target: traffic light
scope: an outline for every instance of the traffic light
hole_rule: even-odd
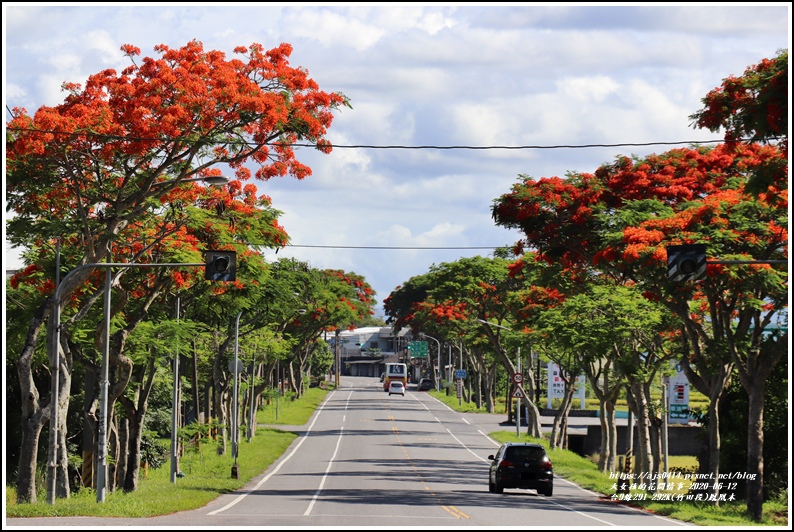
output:
[[[705,244],[687,244],[683,245],[675,245],[667,246],[668,268],[668,276],[671,280],[676,281],[698,280],[704,278],[706,267],[706,248]]]
[[[205,279],[215,281],[236,281],[236,252],[232,251],[216,251],[210,250],[205,253]]]

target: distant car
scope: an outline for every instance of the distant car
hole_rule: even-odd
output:
[[[552,464],[543,446],[539,444],[523,443],[504,443],[495,454],[488,457],[491,462],[489,472],[489,492],[494,493],[503,493],[505,488],[528,489],[535,489],[540,494],[550,497],[553,492],[553,469]]]
[[[424,378],[418,382],[417,386],[417,390],[420,391],[425,391],[433,389],[433,383],[432,379]]]
[[[405,392],[405,388],[402,381],[393,381],[389,383],[389,388],[388,390],[389,396],[393,394],[398,394],[404,396]]]

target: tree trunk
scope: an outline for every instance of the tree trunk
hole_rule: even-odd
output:
[[[637,419],[638,438],[639,442],[637,451],[636,470],[640,478],[649,478],[654,468],[650,437],[650,419],[649,410],[646,397],[641,383],[634,381],[630,381],[630,392],[632,396],[634,408],[634,412]]]
[[[484,389],[486,411],[489,413],[495,413],[495,403],[493,394],[494,392],[494,386],[495,372],[486,371],[485,376],[485,391]]]
[[[213,385],[211,380],[209,380],[205,383],[204,390],[204,423],[211,424],[214,417],[215,417],[215,413],[212,409],[213,391]]]
[[[572,398],[575,391],[574,376],[569,376],[565,381],[564,396],[560,407],[555,416],[550,441],[550,445],[552,449],[561,448],[566,448],[564,444],[567,438],[567,418],[572,405]]]
[[[231,383],[231,379],[227,378],[222,370],[220,353],[224,351],[228,340],[220,348],[213,362],[212,387],[212,413],[217,422],[218,432],[218,454],[223,455],[227,453],[227,443],[228,431],[230,423],[225,406],[225,397],[227,389]]]
[[[653,469],[649,473],[649,488],[655,490],[657,487],[658,479],[662,478],[660,474],[663,470],[662,428],[661,426],[662,420],[658,415],[660,412],[658,408],[649,409],[649,436],[651,448]],[[646,404],[651,405],[651,398],[650,385],[646,383],[645,387]]]
[[[194,339],[192,354],[192,377],[191,375],[192,386],[193,406],[195,415],[195,419],[198,423],[202,422],[200,395],[198,368],[199,363],[198,356],[198,350]]]
[[[540,416],[540,412],[533,400],[530,399],[531,395],[527,392],[522,400],[523,405],[527,406],[528,418],[527,422],[528,426],[527,431],[527,435],[537,438],[542,438],[542,429]]]
[[[709,457],[708,469],[706,473],[711,474],[710,478],[719,479],[719,473],[720,449],[721,443],[719,429],[720,425],[719,404],[722,397],[722,390],[712,395],[709,405],[708,412],[708,422],[707,426]],[[713,482],[708,484],[712,487],[706,492],[716,500],[715,505],[719,506],[719,487],[718,482]]]
[[[601,451],[599,457],[598,467],[600,472],[616,471],[617,465],[617,429],[615,417],[615,406],[621,387],[621,379],[609,377],[615,373],[611,369],[612,361],[608,359],[606,361],[596,360],[590,361],[585,365],[584,370],[600,405],[599,414],[601,429]]]
[[[96,488],[95,474],[96,470],[95,463],[97,436],[98,388],[98,378],[99,368],[91,362],[84,359],[83,364],[85,373],[84,378],[83,427],[82,448],[82,460],[81,483],[82,487]]]
[[[117,464],[119,460],[120,445],[121,437],[118,416],[111,412],[107,423],[108,443],[107,448],[108,452],[106,481],[106,489],[109,493],[114,491],[117,486]]]
[[[122,489],[126,492],[132,492],[137,490],[138,484],[141,461],[141,447],[143,423],[143,419],[145,415],[145,407],[143,411],[138,410],[132,417],[128,418],[128,437],[127,442],[128,456]]]
[[[218,436],[219,440],[218,445],[218,454],[226,454],[227,450],[227,441],[230,435],[230,417],[227,408],[226,393],[218,388],[216,387],[214,395],[214,410],[217,417],[218,427]]]
[[[40,435],[45,423],[49,422],[50,416],[49,407],[42,409],[39,391],[34,380],[32,363],[40,332],[44,325],[46,305],[43,304],[34,315],[28,330],[25,344],[20,355],[17,360],[16,366],[20,389],[21,418],[22,422],[20,448],[17,475],[17,503],[33,503],[37,501],[36,490],[36,469]]]
[[[126,477],[130,455],[130,441],[131,419],[127,416],[118,416],[118,442],[116,450],[116,460],[114,460],[115,471],[112,477],[114,480],[115,489],[124,489],[124,481]]]
[[[141,462],[141,446],[145,416],[148,409],[148,400],[153,388],[156,371],[156,353],[152,352],[144,367],[137,367],[135,373],[135,382],[140,383],[133,393],[134,401],[128,396],[123,396],[119,400],[124,409],[126,416],[126,435],[120,447],[125,450],[126,458],[124,462],[124,469],[118,472],[119,487],[126,492],[136,491],[138,486]]]
[[[760,522],[763,518],[764,482],[764,462],[763,458],[764,436],[764,408],[765,384],[774,368],[788,351],[788,331],[769,344],[764,341],[763,327],[755,327],[752,333],[752,343],[754,347],[742,354],[737,348],[737,343],[733,342],[732,358],[735,362],[742,385],[748,396],[747,459],[747,469],[748,476],[746,488],[747,511],[755,521]]]
[[[55,497],[69,497],[69,485],[66,440],[66,424],[70,395],[72,360],[64,334],[60,335],[61,342],[58,369],[58,404],[53,406],[51,397],[49,404],[42,408],[40,394],[33,376],[33,359],[44,320],[51,310],[53,302],[49,300],[41,305],[32,319],[28,331],[25,344],[17,361],[17,372],[20,388],[22,431],[17,476],[17,502],[36,502],[36,475],[39,443],[42,429],[49,422],[54,408],[57,408],[58,416],[57,428],[58,436],[55,442],[54,468],[48,473],[54,475]],[[53,353],[54,323],[47,323],[47,344],[49,353]],[[56,367],[54,358],[50,357],[50,368]]]
[[[764,432],[763,428],[764,406],[764,397],[765,387],[763,381],[748,391],[748,415],[747,468],[748,478],[746,488],[747,511],[755,521],[760,522],[763,518],[764,465],[763,456]]]
[[[297,386],[293,361],[290,361],[288,367],[288,371],[290,386],[291,391],[297,395],[298,391]]]
[[[719,467],[721,447],[720,440],[720,427],[719,404],[728,385],[734,369],[734,364],[726,361],[718,346],[709,343],[704,331],[688,318],[689,312],[687,308],[679,309],[674,307],[673,311],[686,321],[682,331],[685,355],[679,362],[687,378],[693,387],[709,398],[707,428],[707,448],[709,455],[708,464],[700,463],[698,473],[708,478],[719,479]],[[706,493],[709,499],[714,499],[715,505],[719,506],[719,482],[712,482]],[[713,323],[715,337],[722,336],[722,331],[717,329],[717,323]],[[701,340],[711,348],[707,349],[701,348]]]
[[[53,345],[56,327],[61,326],[50,319],[55,308],[56,303],[54,295],[42,302],[34,313],[27,331],[25,342],[17,362],[17,372],[19,381],[22,427],[19,462],[17,474],[17,501],[22,502],[36,502],[36,471],[38,456],[39,439],[44,425],[49,422],[52,411],[53,404],[42,407],[40,394],[33,377],[33,359],[45,322],[47,326],[46,338],[48,355],[54,353]],[[69,497],[69,486],[66,441],[66,424],[70,395],[72,363],[66,340],[66,327],[60,335],[62,356],[58,365],[59,387],[58,412],[58,440],[56,444],[55,465],[51,472],[55,478],[55,497]],[[68,279],[69,286],[62,290],[60,303],[69,300],[76,287],[80,286],[92,273],[91,269],[87,268]],[[85,257],[87,263],[96,262],[105,256],[100,248],[97,255],[92,254]],[[55,360],[49,360],[50,368],[55,368]]]
[[[475,404],[478,409],[482,408],[483,404],[483,383],[484,377],[481,372],[476,380],[475,399]]]
[[[600,472],[615,471],[617,466],[616,462],[617,454],[617,431],[615,411],[615,406],[613,402],[607,400],[600,403],[601,406],[599,414],[601,429],[601,452],[599,458],[598,467]]]
[[[35,481],[36,477],[37,452],[42,428],[49,418],[44,416],[44,410],[37,410],[33,416],[23,419],[17,481],[17,503],[33,503],[37,502]]]

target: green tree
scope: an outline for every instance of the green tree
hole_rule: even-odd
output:
[[[770,197],[773,209],[777,200],[777,210],[788,208],[787,197],[778,192],[789,188],[788,163],[788,103],[789,97],[788,50],[780,50],[774,58],[761,60],[758,64],[749,66],[741,77],[728,76],[720,86],[709,92],[703,100],[704,108],[690,116],[695,127],[716,131],[724,127],[726,141],[736,140],[746,136],[757,142],[778,142],[780,156],[767,158],[755,166],[748,172],[744,190],[760,200],[760,205],[747,206],[744,214],[752,221],[755,216],[754,210],[768,203],[765,199]],[[770,320],[761,318],[760,314],[746,320],[740,326],[753,328],[749,341],[751,349],[732,349],[731,354],[737,368],[742,385],[749,397],[747,470],[759,480],[750,483],[747,492],[748,510],[757,521],[762,519],[764,492],[763,442],[764,436],[764,388],[773,368],[784,355],[788,344],[787,331],[775,341],[766,344],[761,337]],[[756,300],[756,305],[779,307],[773,295],[771,305],[761,297]],[[788,218],[782,217],[774,221],[782,227],[786,225]]]
[[[576,354],[601,402],[602,450],[599,466],[601,470],[615,470],[616,438],[614,407],[621,385],[625,383],[632,398],[631,403],[638,422],[639,442],[638,471],[648,474],[658,472],[659,448],[651,443],[658,437],[654,427],[654,417],[658,412],[653,408],[650,388],[670,364],[669,340],[664,338],[671,333],[671,315],[662,305],[646,300],[634,287],[594,284],[586,292],[571,296],[558,305],[541,312],[538,322],[538,332],[552,348],[556,346],[559,352]]]
[[[145,226],[150,235],[125,260],[157,260],[149,255],[153,246],[180,226],[173,223],[185,206],[196,205],[223,217],[226,224],[245,239],[246,224],[236,224],[237,215],[253,208],[267,197],[257,199],[256,186],[241,184],[253,177],[245,163],[256,164],[255,176],[260,179],[289,175],[302,180],[312,171],[296,159],[291,145],[305,139],[327,154],[331,148],[324,136],[333,119],[333,111],[350,104],[343,95],[323,92],[302,68],[290,67],[288,60],[292,50],[288,43],[266,52],[260,44],[234,49],[246,60],[227,60],[223,52],[206,50],[195,40],[180,49],[156,46],[161,57],[135,61],[141,50],[127,44],[122,47],[132,64],[119,74],[109,69],[89,77],[84,88],[72,82],[63,85],[70,95],[57,107],[42,107],[31,117],[25,109],[13,108],[13,117],[7,124],[7,203],[17,216],[7,223],[7,237],[13,245],[27,248],[26,263],[43,267],[45,276],[38,281],[49,296],[34,314],[17,363],[24,420],[18,495],[19,501],[36,501],[34,477],[38,439],[43,426],[57,410],[59,440],[49,473],[56,480],[55,496],[69,497],[66,463],[66,427],[60,424],[68,410],[68,394],[59,394],[57,403],[44,401],[33,376],[33,359],[43,326],[57,305],[75,314],[92,296],[79,297],[85,290],[96,295],[97,277],[91,268],[80,270],[62,286],[60,300],[55,301],[54,239],[59,238],[64,248],[61,258],[67,269],[123,257],[114,247],[117,242],[132,243],[130,236]],[[60,344],[49,349],[58,389],[69,390],[71,382],[71,361],[67,352],[66,333]],[[220,175],[219,163],[233,168],[237,180],[215,192],[185,180]],[[285,245],[287,235],[278,227],[272,228],[280,233],[275,245]],[[159,225],[144,223],[159,215]],[[34,282],[27,269],[20,276]],[[49,323],[51,333],[57,324]]]

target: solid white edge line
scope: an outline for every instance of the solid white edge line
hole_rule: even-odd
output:
[[[319,407],[317,413],[308,428],[306,433],[290,453],[290,454],[280,461],[273,471],[265,476],[252,488],[241,494],[232,501],[220,509],[209,512],[207,515],[215,515],[225,511],[234,506],[244,498],[260,487],[271,477],[278,472],[283,465],[293,456],[308,437],[311,431],[327,401],[337,392],[334,390]]]

